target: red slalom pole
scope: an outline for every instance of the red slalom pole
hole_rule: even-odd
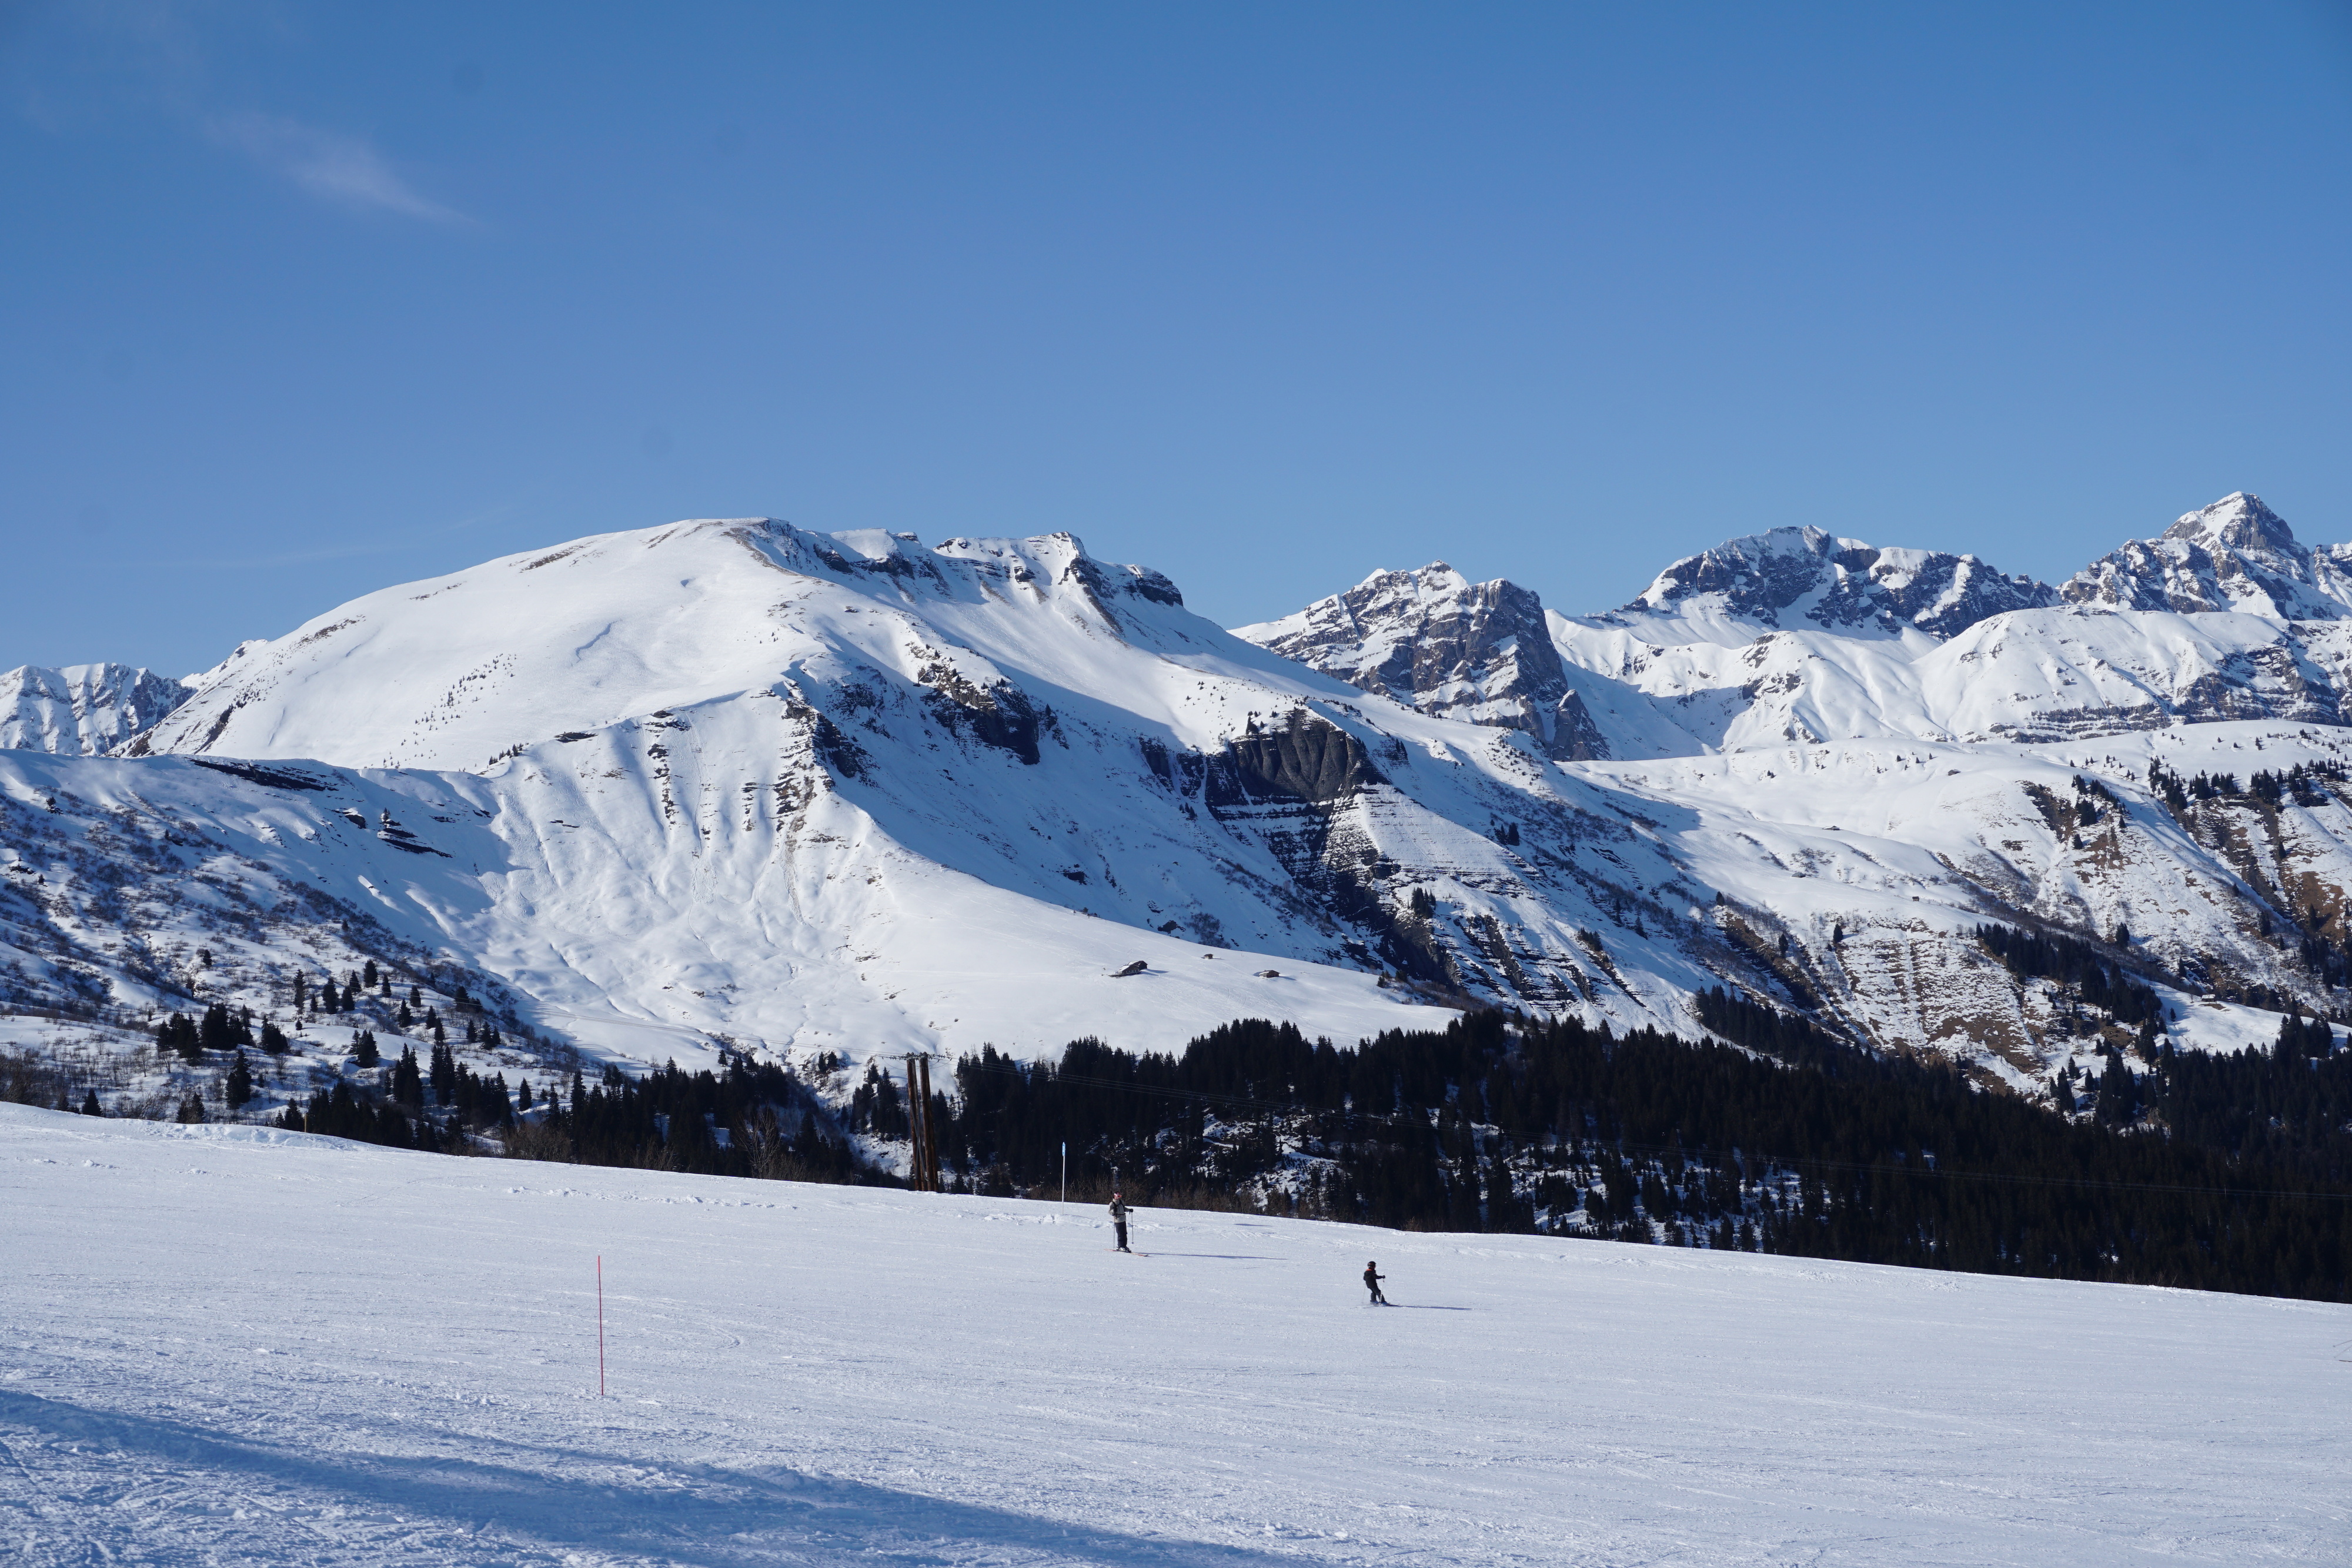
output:
[[[599,1378],[599,1389],[600,1398],[605,1396],[605,1366],[604,1314],[602,1297],[601,1254],[596,1260],[598,1318]]]

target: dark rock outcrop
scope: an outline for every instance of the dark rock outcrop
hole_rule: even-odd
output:
[[[1344,682],[1431,715],[1527,732],[1549,756],[1564,759],[1591,759],[1608,757],[1608,746],[1578,694],[1551,641],[1541,601],[1535,593],[1504,580],[1475,584],[1441,561],[1414,571],[1383,571],[1284,621],[1240,630],[1237,634]]]
[[[1909,626],[1942,640],[1996,614],[2058,603],[2058,591],[2029,577],[2002,575],[1974,556],[1905,549],[1882,549],[1832,536],[1818,528],[1791,527],[1728,541],[1669,566],[1622,613],[1672,612],[1715,595],[1724,614],[1780,628],[1789,613],[1834,632],[1873,627],[1891,634]]]
[[[1221,815],[1250,807],[1307,805],[1324,808],[1350,798],[1361,789],[1384,782],[1360,742],[1343,729],[1295,712],[1286,724],[1236,738],[1212,761],[1204,789],[1205,803]]]
[[[1040,716],[1035,706],[1019,687],[1001,680],[984,686],[967,679],[943,656],[918,672],[917,681],[927,689],[929,709],[934,718],[951,732],[968,733],[982,743],[1011,752],[1027,766],[1039,763]]]

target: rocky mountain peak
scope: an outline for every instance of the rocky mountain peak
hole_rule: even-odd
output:
[[[2182,516],[2165,530],[2164,538],[2189,541],[2210,549],[2230,549],[2244,554],[2267,551],[2292,557],[2303,552],[2289,525],[2257,497],[2246,492],[2236,492],[2203,508]]]
[[[1832,631],[1898,634],[1907,627],[1944,639],[1995,614],[2056,602],[2057,591],[2029,577],[2001,574],[1973,555],[1877,547],[1808,527],[1784,527],[1727,541],[1668,566],[1621,614],[1711,612],[1770,627],[1790,629],[1808,621]]]
[[[2131,541],[2077,573],[2061,591],[2073,602],[2105,608],[2184,612],[2232,612],[2286,621],[2344,619],[2352,613],[2352,552],[2342,547],[2313,549],[2301,545],[2285,521],[2251,493],[2237,492],[2179,518],[2156,538]]]
[[[1539,596],[1506,580],[1475,583],[1442,560],[1413,570],[1377,571],[1354,587],[1280,621],[1236,629],[1235,634],[1356,686],[1428,714],[1527,732],[1555,758],[1588,759],[1607,756],[1607,747],[1553,646]]]
[[[110,663],[57,667],[22,666],[0,675],[0,747],[74,755],[105,753],[168,715],[191,696],[192,685],[142,668]]]

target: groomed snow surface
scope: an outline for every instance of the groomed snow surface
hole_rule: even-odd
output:
[[[0,1106],[0,1549],[11,1563],[1202,1564],[2334,1563],[2352,1560],[2351,1312],[2342,1306],[1518,1238],[1422,1235],[1195,1212],[1143,1211],[1135,1258],[1116,1256],[1097,1208],[404,1154],[251,1128],[180,1127]],[[603,1256],[610,1396],[597,1398],[595,1259]],[[1396,1308],[1367,1308],[1356,1276],[1377,1256]]]

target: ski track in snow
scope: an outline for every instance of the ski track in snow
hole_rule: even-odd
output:
[[[100,1121],[0,1105],[0,1542],[26,1568],[91,1563],[447,1563],[1429,1564],[2342,1563],[2352,1557],[2352,1445],[2340,1414],[2352,1373],[2352,1310],[2314,1303],[1512,1237],[1414,1235],[1240,1216],[1143,1209],[1136,1259],[1117,1257],[1094,1207],[410,1155],[257,1129]],[[596,1396],[595,1258],[603,1255],[611,1396]],[[1367,1309],[1356,1274],[1377,1256],[1398,1310]]]

